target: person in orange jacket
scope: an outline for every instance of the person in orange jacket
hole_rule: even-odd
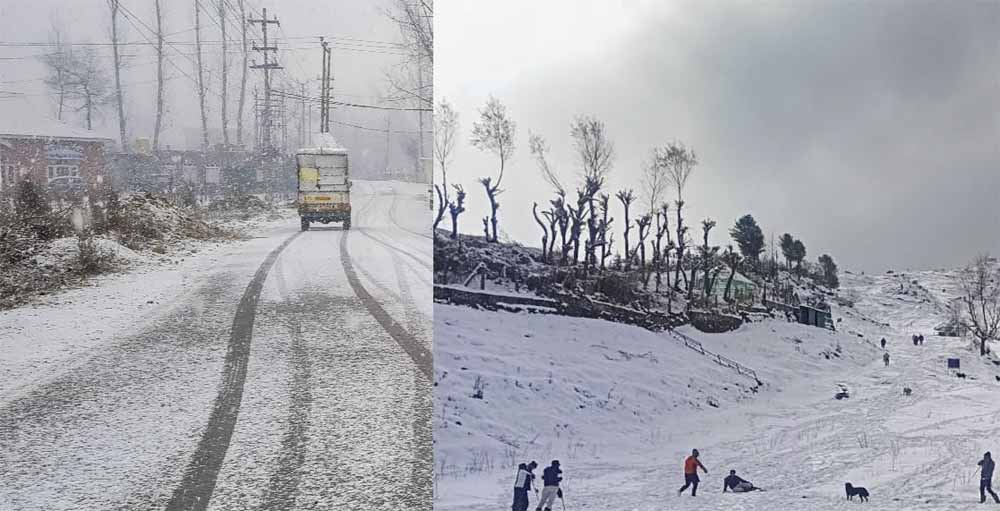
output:
[[[678,495],[681,495],[690,485],[692,488],[691,496],[696,496],[697,488],[700,480],[697,474],[697,469],[700,467],[707,475],[708,471],[705,467],[699,460],[699,452],[697,449],[693,449],[692,454],[685,459],[684,466],[685,484],[678,491]]]

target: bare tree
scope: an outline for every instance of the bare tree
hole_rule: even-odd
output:
[[[197,80],[197,84],[202,126],[202,150],[206,152],[209,146],[208,135],[206,99],[206,87],[204,77],[204,70],[202,48],[200,6],[200,0],[195,0],[194,4],[195,12],[195,21]]]
[[[229,146],[228,120],[227,105],[227,92],[228,88],[227,83],[228,60],[226,26],[226,0],[218,0],[218,13],[221,36],[221,103],[220,107],[221,115],[221,128],[224,146]]]
[[[465,211],[464,204],[466,193],[461,185],[455,183],[454,187],[456,194],[455,201],[449,203],[449,210],[452,226],[451,235],[451,239],[458,239],[458,216]]]
[[[622,204],[624,209],[624,230],[623,234],[624,240],[624,251],[625,271],[630,270],[631,258],[629,240],[629,235],[631,228],[630,217],[630,208],[635,199],[633,189],[617,191],[616,196]]]
[[[613,244],[613,237],[609,236],[612,223],[614,219],[609,216],[609,206],[610,196],[605,193],[599,195],[598,200],[599,208],[601,216],[600,225],[600,236],[601,246],[600,267],[603,271],[606,267],[606,259],[612,254]]]
[[[678,284],[686,248],[685,234],[688,228],[684,225],[682,212],[684,204],[683,191],[692,172],[698,161],[694,151],[690,150],[680,143],[673,142],[661,148],[654,149],[653,158],[654,165],[664,168],[667,182],[676,190],[677,198],[675,203],[677,219],[676,227],[677,233],[677,255],[675,279],[675,288]],[[689,281],[689,286],[694,284]]]
[[[537,165],[544,180],[553,187],[557,194],[564,194],[565,190],[562,184],[548,163],[547,156],[550,149],[542,136],[529,133],[529,151],[535,159]]]
[[[739,266],[742,260],[741,256],[739,252],[735,252],[732,245],[728,245],[726,251],[723,256],[723,260],[729,269],[729,274],[724,293],[724,301],[730,302],[730,293],[733,282]]]
[[[157,78],[156,114],[154,124],[153,149],[155,152],[159,147],[159,141],[162,128],[162,121],[164,106],[164,89],[165,83],[163,71],[164,55],[164,41],[163,18],[160,0],[155,0],[156,32]]]
[[[491,209],[492,239],[487,232],[487,241],[498,242],[497,213],[500,206],[497,200],[497,196],[502,193],[501,184],[506,163],[512,156],[515,146],[514,138],[516,130],[516,124],[509,118],[505,106],[491,94],[484,108],[480,110],[480,120],[473,124],[471,143],[480,150],[491,152],[499,158],[500,164],[499,174],[494,182],[491,176],[480,179],[480,183],[484,186],[490,202]]]
[[[638,253],[640,258],[640,273],[645,287],[648,286],[648,280],[646,277],[646,254],[645,245],[646,239],[649,233],[649,229],[652,220],[651,215],[647,213],[639,217],[636,221],[638,229],[639,240],[632,254]]]
[[[704,290],[704,295],[707,300],[710,293],[711,287],[711,283],[709,279],[709,272],[714,265],[715,260],[719,247],[715,247],[709,246],[709,241],[710,231],[718,224],[713,220],[707,219],[702,222],[703,236],[703,245],[699,249],[699,254],[702,263],[702,267]],[[698,266],[693,264],[691,267],[691,277],[688,292],[688,298],[691,298],[694,286],[697,281],[697,276]]]
[[[71,61],[67,71],[70,77],[69,88],[72,97],[79,101],[80,105],[76,110],[84,112],[87,130],[93,129],[93,117],[102,108],[113,100],[113,96],[108,87],[108,79],[99,61],[99,56],[93,47],[87,47],[73,52]]]
[[[655,212],[658,207],[664,203],[666,193],[670,185],[667,174],[667,168],[662,160],[657,157],[655,149],[651,160],[644,165],[641,179],[641,183],[643,192],[643,200],[651,213]]]
[[[653,245],[653,265],[655,273],[655,291],[659,293],[661,286],[662,278],[662,274],[664,270],[664,257],[662,241],[664,236],[669,234],[668,212],[669,207],[667,203],[663,203],[658,210],[655,211],[655,224],[656,230]]]
[[[589,180],[602,186],[611,169],[615,155],[613,143],[608,139],[604,122],[589,116],[577,116],[571,125],[571,132],[582,176],[585,182]]]
[[[540,217],[538,211],[538,205],[536,201],[533,205],[533,215],[536,222],[542,230],[541,246],[542,250],[542,260],[547,261],[547,251],[549,232],[547,227]]]
[[[397,25],[402,36],[402,48],[407,57],[394,72],[387,75],[390,87],[403,98],[415,99],[423,106],[430,108],[433,103],[432,80],[423,79],[425,71],[433,67],[433,0],[391,0],[391,6],[382,12]]]
[[[121,147],[123,152],[128,152],[128,144],[126,132],[126,121],[121,80],[121,71],[122,65],[121,56],[119,51],[118,28],[117,24],[119,7],[119,0],[109,0],[110,11],[111,15],[111,36],[113,55],[115,82],[115,92],[118,115]]]
[[[1000,334],[1000,274],[997,270],[993,260],[989,255],[985,254],[978,257],[958,275],[958,282],[961,292],[961,300],[967,314],[967,323],[968,329],[979,343],[981,356],[985,356],[988,352],[987,341],[996,340]]]
[[[435,233],[449,203],[447,180],[447,164],[455,147],[458,124],[458,114],[446,99],[442,99],[437,106],[434,118],[434,154],[440,168],[443,182],[438,190],[439,201],[437,215],[433,225],[433,229]]]
[[[63,31],[53,23],[51,30],[50,41],[54,51],[42,55],[40,59],[47,69],[47,74],[44,80],[45,85],[56,95],[57,119],[62,120],[66,104],[72,94],[72,76],[70,71],[75,61],[72,46],[64,40]]]
[[[243,146],[243,127],[244,109],[246,90],[246,86],[248,67],[248,50],[247,27],[245,8],[245,0],[238,0],[238,8],[240,12],[241,23],[242,53],[243,60],[242,65],[242,74],[237,115],[237,144]]]

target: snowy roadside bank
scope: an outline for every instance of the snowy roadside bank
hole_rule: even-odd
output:
[[[246,240],[217,242],[188,240],[174,245],[169,252],[161,254],[146,252],[137,253],[107,240],[109,250],[118,247],[128,262],[123,271],[90,277],[82,286],[58,291],[35,299],[30,303],[17,308],[0,311],[0,375],[0,404],[18,397],[21,391],[52,378],[86,359],[88,350],[100,345],[129,335],[170,312],[201,285],[198,275],[225,262],[227,257],[239,253],[245,244],[273,242],[252,237]],[[267,234],[295,221],[286,216],[256,223],[246,232],[267,238]]]

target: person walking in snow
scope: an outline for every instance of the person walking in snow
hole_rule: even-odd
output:
[[[991,458],[991,452],[986,452],[983,459],[978,462],[978,464],[981,468],[981,476],[980,489],[981,503],[986,503],[986,491],[992,496],[996,503],[1000,504],[1000,498],[992,489],[991,485],[993,472],[995,467],[995,463]]]
[[[700,480],[697,474],[697,469],[700,467],[707,475],[708,471],[698,458],[700,453],[697,449],[693,449],[692,454],[685,459],[684,466],[685,484],[678,491],[678,495],[681,495],[690,485],[692,488],[691,496],[696,496],[697,488]]]
[[[724,484],[723,491],[724,493],[730,490],[734,492],[746,492],[760,490],[751,483],[737,476],[735,470],[730,470],[729,476],[724,479]]]
[[[514,487],[514,497],[512,507],[512,511],[527,511],[529,504],[529,493],[532,488],[532,483],[535,477],[532,471],[538,466],[534,460],[529,463],[519,465]]]
[[[912,336],[913,345],[916,346],[918,345],[919,341],[919,335],[916,335],[916,334]]]
[[[922,334],[920,334],[918,338],[919,342],[919,345],[923,345],[924,341],[924,335]]]
[[[557,497],[561,498],[562,494],[559,484],[562,481],[560,464],[558,460],[553,460],[550,466],[545,468],[542,475],[544,485],[540,500],[535,511],[551,511],[553,505]]]
[[[881,345],[882,349],[885,349],[886,344],[886,340],[887,339],[883,338],[881,340]]]
[[[886,367],[890,366],[889,365],[890,355],[887,353],[889,352],[885,352],[883,356],[883,360]]]

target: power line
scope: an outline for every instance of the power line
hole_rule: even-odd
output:
[[[330,101],[330,105],[345,106],[343,107],[395,111],[428,112],[433,110],[429,108],[416,108],[394,107],[344,102]],[[283,95],[292,99],[296,99],[309,101],[317,103],[321,102],[322,98],[309,97],[283,91],[273,91],[274,94]]]

